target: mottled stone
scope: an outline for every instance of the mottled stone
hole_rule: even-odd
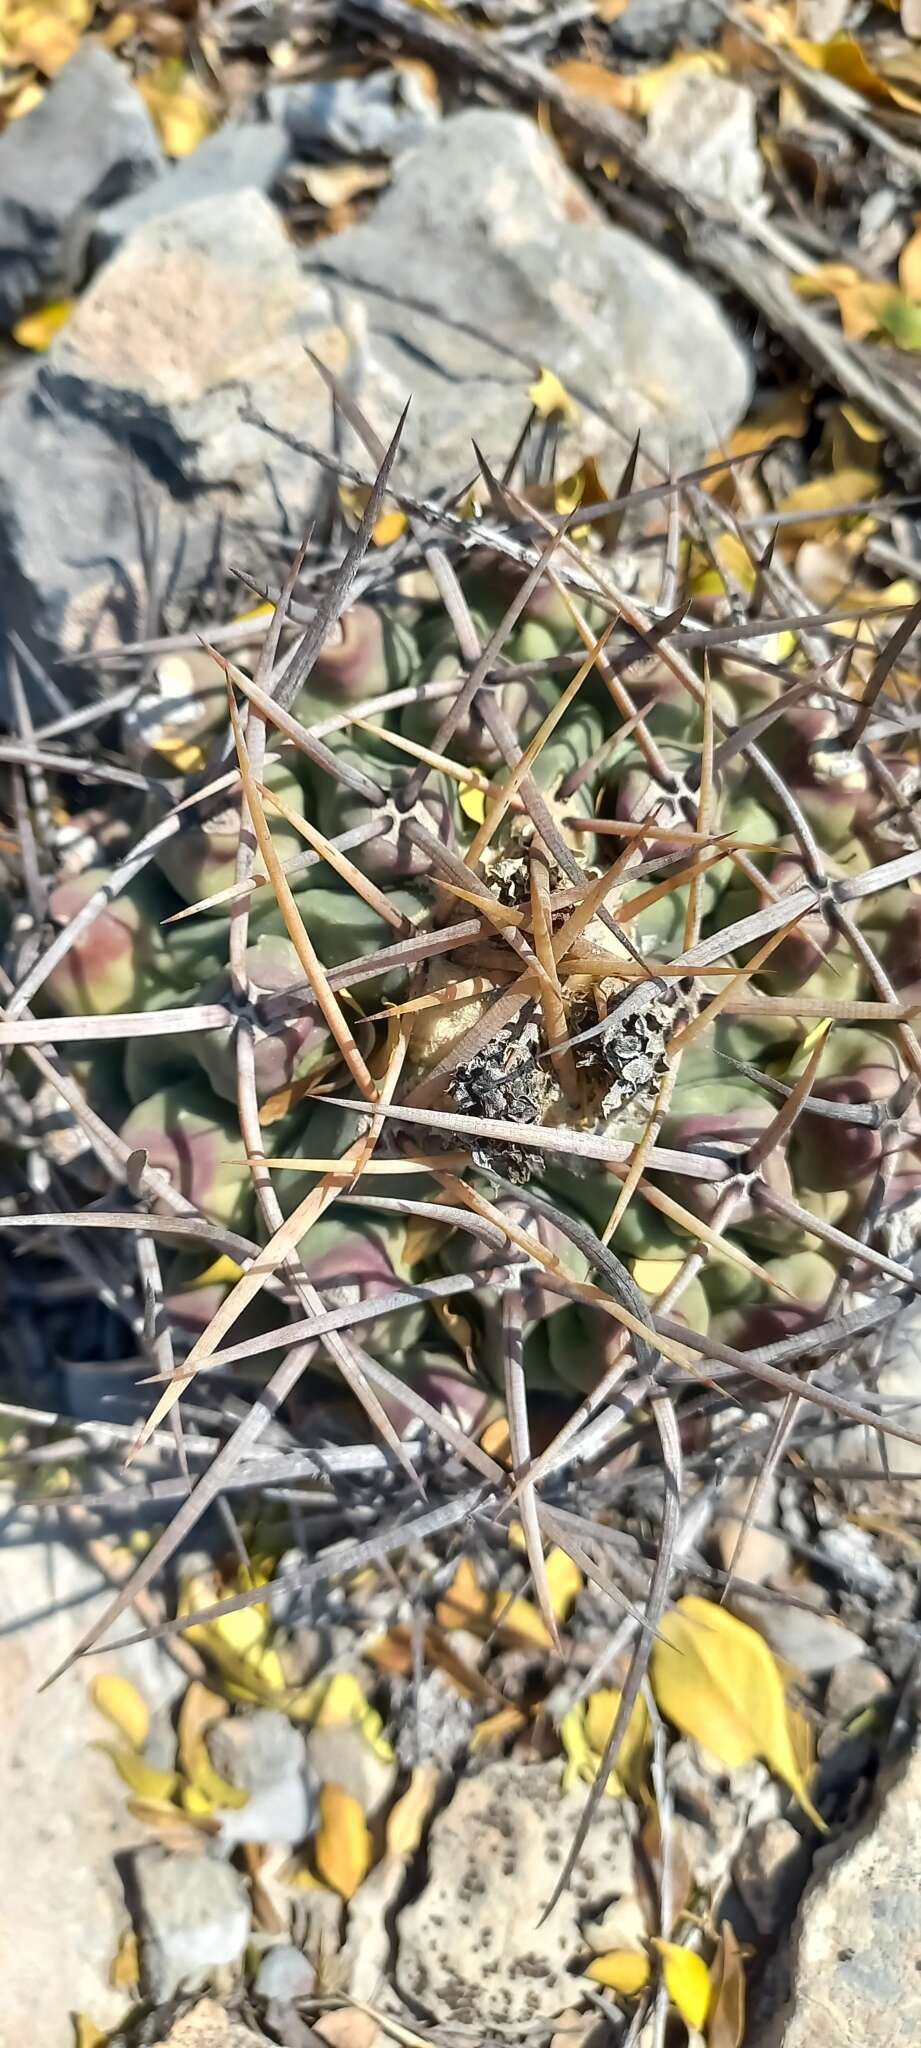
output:
[[[572,2002],[573,1980],[566,1970],[585,1949],[579,1922],[616,1895],[634,1893],[629,1804],[606,1796],[600,1802],[568,1888],[543,1919],[584,1806],[584,1787],[563,1793],[561,1767],[556,1763],[523,1765],[501,1761],[461,1781],[451,1803],[434,1821],[428,1839],[428,1878],[420,1897],[398,1915],[397,1987],[438,2020],[515,2027],[560,2015]]]

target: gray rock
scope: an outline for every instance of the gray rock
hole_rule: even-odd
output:
[[[791,1990],[785,2008],[766,2019],[752,2038],[752,2048],[817,2048],[833,2042],[861,2043],[861,2048],[914,2048],[921,2037],[921,1745],[916,1745],[907,1767],[895,1781],[868,1824],[844,1852],[836,1845],[820,1858],[817,1873],[804,1898],[794,1939]]]
[[[710,0],[629,0],[625,10],[611,23],[608,32],[615,47],[635,57],[667,57],[678,41],[691,46],[701,46],[713,41],[719,33],[722,23],[720,11]]]
[[[289,1944],[283,1943],[271,1948],[261,1960],[253,1985],[254,1992],[259,1997],[276,2000],[283,2003],[310,1996],[314,1989],[315,1979],[314,1967],[302,1951]]]
[[[86,43],[64,67],[37,108],[0,134],[0,327],[8,328],[31,306],[72,290],[81,280],[93,220],[100,211],[154,179],[163,167],[163,154],[145,104],[116,59],[98,44]]]
[[[503,1761],[461,1781],[449,1806],[435,1819],[428,1840],[428,1878],[421,1895],[398,1915],[396,1981],[400,1991],[438,2019],[515,2028],[559,2015],[572,2004],[573,1977],[566,1972],[585,1949],[578,1922],[616,1894],[634,1893],[630,1806],[617,1799],[601,1799],[570,1884],[547,1917],[542,1918],[585,1803],[582,1788],[563,1794],[557,1763],[520,1765]]]
[[[182,620],[186,596],[207,582],[221,525],[229,553],[257,568],[266,560],[245,536],[251,525],[277,530],[283,511],[302,532],[316,489],[315,473],[279,436],[286,431],[326,445],[330,438],[330,397],[304,350],[305,341],[338,373],[348,372],[352,347],[334,313],[330,291],[303,275],[278,213],[260,193],[244,192],[233,201],[207,199],[137,231],[90,285],[66,330],[3,405],[0,444],[0,582],[4,626],[18,626],[47,660],[116,643],[137,629],[143,616],[142,558],[132,478],[132,459],[146,519],[158,514],[167,621]],[[268,427],[246,417],[255,405]]]
[[[311,1728],[306,1739],[306,1751],[311,1773],[318,1784],[336,1784],[356,1799],[368,1817],[374,1817],[390,1797],[396,1783],[397,1765],[379,1757],[358,1727],[347,1724]]]
[[[777,1656],[807,1675],[821,1675],[850,1660],[864,1656],[867,1647],[862,1637],[831,1615],[814,1612],[807,1608],[783,1601],[754,1599],[734,1590],[729,1595],[729,1603],[734,1613],[762,1634]],[[802,1598],[806,1589],[797,1587],[797,1596]]]
[[[667,1778],[674,1802],[676,1838],[699,1884],[704,1886],[720,1882],[753,1821],[774,1817],[780,1805],[779,1793],[765,1766],[758,1760],[729,1772],[716,1757],[688,1737],[672,1744],[667,1757]]]
[[[214,1968],[239,1965],[249,1936],[251,1917],[249,1895],[244,1879],[231,1865],[206,1855],[190,1856],[172,1853],[154,1844],[139,1849],[132,1862],[144,1994],[160,2002],[182,1991],[201,1988]]]
[[[825,1700],[825,1713],[838,1721],[845,1722],[887,1696],[892,1689],[888,1674],[866,1656],[838,1667],[830,1677]]]
[[[270,195],[280,180],[291,154],[291,140],[285,127],[278,121],[243,121],[226,123],[188,156],[176,162],[160,179],[105,209],[96,221],[91,247],[94,266],[110,257],[137,228],[200,200],[214,198],[224,199],[249,189]]]
[[[796,0],[796,31],[799,36],[821,42],[828,40],[842,28],[850,11],[851,0]]]
[[[128,1791],[97,1743],[116,1736],[91,1703],[89,1681],[99,1670],[131,1678],[154,1713],[176,1700],[188,1681],[157,1643],[144,1643],[71,1668],[46,1692],[39,1691],[45,1679],[73,1651],[82,1632],[100,1619],[112,1593],[92,1564],[65,1543],[27,1542],[19,1518],[13,1538],[7,1491],[0,1493],[0,1511],[11,1533],[0,1555],[0,1727],[0,2039],[6,2048],[73,2048],[72,2012],[84,2011],[103,2029],[115,2028],[132,2002],[128,1993],[111,1985],[110,1966],[129,1920],[116,1859],[138,1846],[146,1831],[127,1811]]]
[[[657,170],[692,197],[723,212],[745,211],[758,201],[763,190],[764,167],[757,140],[755,98],[749,87],[741,83],[706,72],[676,72],[656,97],[649,113],[643,153]]]
[[[410,1770],[421,1763],[432,1763],[441,1768],[450,1768],[468,1747],[475,1714],[472,1703],[458,1692],[456,1685],[439,1669],[424,1672],[419,1683],[414,1707],[401,1717],[396,1740],[397,1757],[402,1766]]]
[[[876,1539],[870,1531],[850,1522],[841,1522],[819,1532],[816,1546],[847,1588],[875,1600],[886,1599],[894,1590],[896,1574],[879,1555]]]
[[[878,1371],[873,1374],[873,1391],[881,1397],[881,1414],[903,1428],[921,1437],[921,1296],[917,1295],[884,1331]],[[902,1486],[906,1508],[916,1514],[921,1508],[921,1449],[893,1435],[885,1436],[867,1427],[856,1425],[836,1431],[824,1440],[823,1462],[838,1469],[859,1468],[876,1474],[887,1473]],[[871,1481],[873,1502],[879,1501],[879,1485]]]
[[[314,1815],[304,1736],[283,1714],[271,1709],[261,1709],[218,1722],[207,1735],[209,1752],[216,1769],[227,1782],[250,1795],[245,1807],[221,1810],[221,1842],[226,1846],[242,1841],[293,1846],[303,1841],[312,1826]]]
[[[134,231],[98,275],[49,352],[9,394],[0,414],[0,584],[3,626],[21,631],[46,664],[133,635],[144,616],[134,478],[149,522],[158,513],[165,625],[183,623],[188,596],[206,591],[220,534],[226,560],[243,559],[257,575],[275,556],[263,532],[302,532],[327,481],[290,441],[333,447],[330,396],[304,350],[306,343],[341,377],[385,439],[412,394],[401,455],[403,476],[427,490],[469,473],[471,434],[495,463],[508,454],[528,414],[527,387],[542,364],[554,369],[582,408],[563,438],[560,461],[588,451],[606,455],[613,475],[638,428],[647,446],[680,465],[730,434],[749,401],[750,371],[746,354],[707,292],[636,238],[608,224],[533,123],[516,115],[475,109],[452,117],[404,157],[369,223],[317,243],[300,259],[269,201],[256,192],[200,200]],[[340,438],[346,459],[368,460],[347,430]]]
[[[749,361],[710,297],[639,239],[609,224],[533,122],[519,115],[474,109],[445,120],[430,138],[401,158],[393,181],[367,222],[315,245],[308,253],[313,274],[353,291],[366,312],[372,360],[361,399],[382,432],[410,390],[414,395],[404,443],[412,465],[426,485],[468,473],[471,433],[494,461],[510,449],[526,415],[526,389],[541,365],[553,370],[583,410],[577,426],[563,437],[560,460],[587,449],[619,462],[638,429],[648,449],[679,462],[721,437],[745,409],[750,389]]]
[[[313,154],[318,148],[344,155],[381,155],[390,158],[420,139],[440,119],[437,107],[414,74],[390,68],[362,78],[353,77],[271,86],[264,97],[271,117],[284,125],[294,146]]]
[[[382,1984],[389,1980],[392,1948],[391,1929],[394,1909],[407,1885],[407,1861],[401,1856],[385,1855],[362,1882],[348,1906],[346,1937],[337,1957],[337,1966],[343,1986],[353,1999],[374,2003]]]
[[[238,2015],[230,2013],[214,1999],[202,1998],[170,2023],[169,2015],[175,2008],[169,2007],[163,2017],[166,2032],[149,2042],[149,2048],[269,2048],[266,2037]]]
[[[734,1860],[732,1878],[759,1934],[767,1938],[791,1919],[807,1873],[808,1853],[802,1838],[790,1821],[778,1816],[756,1824],[747,1831]]]

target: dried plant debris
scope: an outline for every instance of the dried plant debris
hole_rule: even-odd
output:
[[[526,1124],[543,1122],[549,1096],[555,1092],[547,1073],[538,1063],[541,1048],[539,1032],[533,1021],[523,1026],[509,1026],[457,1068],[449,1084],[449,1097],[459,1110],[483,1119]],[[524,1184],[541,1169],[541,1156],[517,1145],[505,1146],[485,1136],[471,1145],[471,1157],[476,1165],[494,1170],[516,1184]]]

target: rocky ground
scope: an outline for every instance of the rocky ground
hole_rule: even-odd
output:
[[[766,466],[803,590],[820,607],[869,567],[894,604],[918,599],[921,9],[832,0],[731,8],[700,0],[600,0],[598,5],[230,5],[121,12],[83,0],[41,0],[0,10],[0,597],[9,716],[63,717],[121,679],[114,651],[153,634],[187,649],[205,617],[232,635],[307,530],[319,551],[354,530],[369,464],[353,419],[331,404],[325,367],[385,442],[410,393],[395,505],[466,504],[479,446],[498,471],[527,424],[545,437],[537,473],[615,487],[636,434],[646,461],[683,472],[777,436]],[[827,1424],[792,1455],[734,1557],[767,1425],[746,1414],[748,1459],[706,1475],[684,1518],[674,1599],[708,1604],[717,1657],[697,1667],[695,1634],[658,1646],[621,1760],[559,1899],[552,1898],[614,1715],[637,1618],[606,1590],[605,1541],[617,1545],[618,1585],[641,1602],[652,1548],[642,1491],[592,1529],[587,1561],[557,1560],[554,1639],[537,1608],[516,1536],[501,1544],[471,1508],[408,1555],[365,1557],[363,1477],[337,1536],[348,1552],[281,1613],[250,1605],[157,1643],[105,1649],[39,1694],[151,1541],[152,1506],[109,1523],[104,1497],[125,1441],[96,1430],[110,1360],[66,1378],[26,1361],[52,1420],[28,1420],[16,1358],[6,1405],[0,1642],[0,2045],[243,2048],[255,2038],[292,2048],[507,2042],[815,2048],[833,2038],[906,2045],[921,2038],[917,1575],[921,1486],[912,1444]],[[286,1568],[273,1533],[250,1510],[205,1524],[206,1545],[106,1640],[245,1593]],[[921,1344],[909,1309],[874,1359],[875,1389],[908,1431],[921,1429]],[[89,1522],[53,1512],[76,1473],[97,1502]]]

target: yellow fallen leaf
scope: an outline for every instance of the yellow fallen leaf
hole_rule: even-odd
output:
[[[799,296],[810,298],[832,297],[836,300],[843,330],[848,339],[862,340],[872,335],[888,331],[893,321],[898,322],[900,307],[912,307],[912,302],[890,284],[865,278],[849,264],[828,263],[817,265],[812,272],[794,276],[791,281]]]
[[[236,615],[234,623],[241,623],[260,620],[274,616],[275,607],[270,601],[265,601]]]
[[[451,1587],[438,1603],[436,1609],[436,1620],[439,1628],[447,1631],[460,1628],[476,1628],[488,1620],[492,1605],[490,1598],[481,1587],[472,1561],[464,1555],[459,1561]]]
[[[473,785],[468,784],[461,786],[459,793],[459,801],[460,807],[465,816],[478,825],[483,823],[485,818],[485,791]]]
[[[478,1754],[483,1750],[495,1743],[517,1734],[527,1725],[527,1717],[520,1709],[513,1706],[506,1706],[477,1724],[470,1739],[469,1747],[472,1754]]]
[[[95,11],[95,0],[34,0],[34,4],[8,7],[0,19],[0,49],[3,63],[13,68],[32,66],[46,77],[53,78],[77,51],[83,31],[89,24]]]
[[[34,110],[44,99],[46,88],[33,78],[19,89],[3,108],[4,119],[7,125],[17,119]]]
[[[101,35],[100,40],[107,49],[112,50],[118,49],[128,38],[137,32],[138,18],[136,14],[126,11],[119,11],[111,17]]]
[[[93,1679],[90,1686],[90,1694],[94,1705],[119,1731],[136,1751],[143,1749],[150,1731],[150,1715],[146,1703],[137,1689],[129,1680],[115,1674],[101,1674]]]
[[[367,1706],[366,1696],[357,1678],[351,1672],[341,1672],[327,1679],[318,1698],[314,1718],[316,1727],[328,1727],[361,1721]]]
[[[324,1673],[302,1690],[293,1717],[319,1727],[350,1725],[358,1727],[382,1761],[389,1762],[393,1759],[393,1750],[382,1734],[383,1723],[380,1714],[370,1704],[357,1678],[352,1673],[344,1672],[327,1677]]]
[[[915,113],[921,112],[921,97],[906,90],[874,68],[864,48],[854,35],[842,30],[822,44],[794,36],[790,37],[788,46],[801,62],[838,80],[870,100],[897,105]]]
[[[167,58],[152,70],[140,76],[136,83],[154,122],[166,154],[174,158],[183,158],[192,153],[215,127],[217,111],[212,100],[180,58]]]
[[[419,1847],[425,1826],[433,1807],[439,1784],[439,1773],[432,1764],[417,1766],[414,1770],[408,1788],[391,1809],[386,1826],[386,1850],[388,1855],[410,1857]]]
[[[639,1799],[645,1786],[652,1745],[652,1738],[647,1707],[641,1696],[634,1704],[617,1760],[616,1774],[633,1797]],[[588,1697],[584,1704],[586,1738],[596,1759],[595,1772],[599,1766],[620,1705],[621,1693],[615,1688],[602,1688]]]
[[[16,322],[11,330],[12,336],[19,346],[35,352],[46,352],[57,333],[67,324],[77,302],[71,298],[49,304],[37,312],[24,316]]]
[[[123,1749],[114,1744],[101,1743],[94,1745],[110,1758],[122,1779],[136,1796],[147,1802],[171,1802],[179,1787],[179,1776],[177,1772],[156,1767],[147,1763],[132,1750]]]
[[[650,1979],[651,1968],[648,1956],[641,1951],[619,1950],[595,1958],[585,1973],[590,1979],[624,1997],[633,1997],[645,1988]]]
[[[818,456],[819,467],[835,470],[849,467],[872,468],[878,473],[881,467],[885,432],[857,406],[849,402],[841,402],[830,407],[826,413]]]
[[[527,395],[532,406],[540,418],[546,419],[559,415],[570,422],[578,417],[579,408],[554,372],[546,368],[542,368],[538,377],[528,388]]]
[[[357,1799],[338,1785],[326,1784],[319,1790],[320,1826],[314,1842],[314,1859],[317,1871],[323,1882],[345,1899],[351,1899],[372,1865],[372,1843],[362,1807]]]
[[[151,750],[170,763],[178,774],[185,775],[197,772],[205,766],[208,757],[206,751],[198,742],[187,739],[176,733],[162,732],[150,741]],[[191,1284],[197,1285],[205,1284],[199,1281]]]
[[[615,107],[626,112],[633,111],[634,80],[630,77],[607,70],[603,65],[586,58],[567,59],[553,67],[554,76],[566,87],[574,92]]]
[[[731,1771],[759,1758],[786,1784],[815,1825],[824,1831],[824,1824],[810,1801],[794,1743],[780,1669],[763,1636],[723,1608],[688,1594],[664,1620],[651,1654],[650,1677],[656,1701],[663,1714],[683,1733],[700,1742]]]
[[[452,13],[450,8],[443,4],[443,0],[409,0],[409,3],[424,12],[430,13],[440,20],[450,23],[452,22]]]
[[[86,2013],[73,2013],[73,2019],[75,2048],[103,2048],[108,2038],[108,2032],[99,2027]]]
[[[480,1438],[481,1448],[497,1462],[509,1467],[511,1463],[511,1448],[509,1428],[505,1415],[497,1417],[486,1426]]]
[[[235,1284],[243,1275],[243,1269],[226,1253],[218,1257],[193,1279],[185,1283],[185,1291],[193,1291],[214,1285]]]
[[[109,1981],[113,1988],[127,1989],[138,1984],[140,1976],[139,1949],[137,1936],[133,1929],[128,1928],[122,1935],[117,1952],[109,1969]]]
[[[180,1790],[180,1801],[183,1811],[193,1818],[208,1817],[215,1812],[215,1804],[203,1789],[191,1783],[184,1783]]]
[[[580,1569],[560,1547],[553,1547],[547,1554],[545,1562],[546,1580],[551,1609],[557,1622],[566,1622],[577,1599],[584,1586],[584,1577]]]
[[[837,527],[852,520],[857,515],[842,513],[839,521],[832,517],[815,517],[816,514],[835,514],[836,507],[865,502],[872,502],[878,491],[877,477],[872,470],[848,468],[829,475],[816,477],[797,487],[782,499],[777,509],[785,514],[801,513],[802,517],[790,522],[783,531],[785,539],[791,541],[832,537]]]
[[[233,1696],[255,1704],[278,1703],[276,1696],[286,1692],[286,1683],[279,1655],[267,1642],[271,1624],[269,1610],[263,1605],[254,1605],[225,1615],[210,1623],[187,1622],[183,1633],[222,1671]],[[180,1618],[212,1603],[219,1595],[211,1575],[203,1575],[186,1579],[179,1601]]]
[[[726,59],[716,52],[689,51],[678,53],[663,65],[630,74],[617,73],[590,59],[582,58],[567,59],[553,67],[555,77],[566,87],[576,93],[640,117],[646,116],[662,92],[675,76],[684,73],[726,73]]]
[[[719,1944],[710,1967],[711,1988],[707,2030],[707,2048],[741,2048],[745,2033],[746,2011],[746,1979],[741,1947],[730,1923],[724,1921],[721,1926]]]
[[[153,1830],[168,1847],[196,1853],[201,1849],[204,1840],[218,1836],[221,1831],[220,1822],[209,1815],[197,1815],[186,1812],[181,1806],[162,1801],[147,1801],[140,1799],[129,1799],[126,1803],[126,1810],[132,1817]]]
[[[650,1943],[660,1957],[663,1978],[670,2000],[689,2029],[700,2031],[704,2026],[709,2008],[711,1989],[709,1972],[701,1956],[689,1949],[668,1941],[656,1938]]]
[[[506,1593],[497,1593],[494,1597],[492,1612],[492,1622],[497,1625],[499,1637],[503,1641],[511,1640],[544,1650],[551,1650],[553,1646],[549,1632],[536,1606],[524,1597],[517,1596],[510,1599]]]
[[[898,262],[898,274],[900,287],[906,298],[914,302],[921,302],[921,227],[917,227],[902,248]]]
[[[638,116],[645,117],[665,89],[676,76],[683,74],[725,74],[728,68],[725,60],[717,51],[689,51],[678,53],[662,65],[647,71],[634,74],[632,79],[633,91],[631,111]]]
[[[723,447],[711,450],[707,461],[715,462],[725,455],[739,457],[767,449],[780,439],[801,439],[806,434],[811,415],[811,394],[806,386],[791,386],[777,392],[756,407]],[[703,480],[703,489],[715,495],[732,495],[735,489],[730,472],[723,471]]]
[[[407,515],[396,507],[382,512],[376,520],[372,533],[374,546],[383,547],[398,539],[407,529]],[[370,497],[370,487],[343,482],[339,483],[338,494],[341,505],[356,526],[363,515]]]
[[[694,548],[692,552],[690,570],[692,592],[697,596],[713,595],[721,596],[735,584],[748,594],[753,590],[757,573],[750,554],[741,540],[731,533],[723,533],[717,537],[713,550],[716,560],[712,560],[710,553]]]
[[[589,1744],[585,1731],[585,1706],[581,1704],[569,1710],[560,1723],[560,1740],[567,1760],[564,1769],[562,1787],[564,1794],[570,1792],[580,1780],[593,1785],[597,1772],[599,1759]],[[611,1796],[622,1795],[623,1788],[615,1772],[610,1772],[605,1790]]]
[[[197,1804],[188,1806],[188,1810],[203,1813],[220,1809],[241,1810],[249,1804],[251,1795],[248,1790],[233,1786],[219,1774],[211,1762],[206,1746],[202,1745],[202,1752],[193,1777],[187,1789],[191,1793],[195,1795]]]
[[[564,1790],[569,1790],[580,1780],[590,1785],[595,1783],[620,1701],[620,1693],[615,1689],[602,1689],[567,1712],[560,1725],[560,1737],[567,1759],[564,1775]],[[610,1770],[605,1789],[608,1796],[623,1797],[627,1789],[634,1798],[640,1798],[645,1787],[651,1743],[647,1708],[640,1698],[634,1705],[620,1749],[616,1769]]]

